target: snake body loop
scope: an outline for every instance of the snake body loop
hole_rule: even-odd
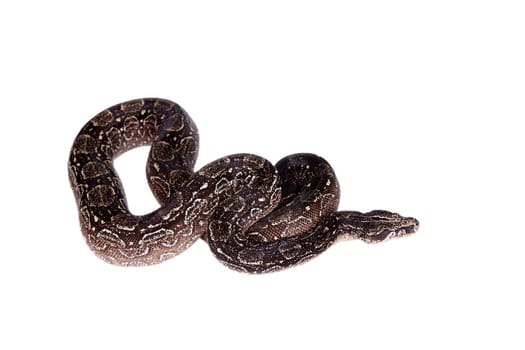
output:
[[[266,159],[250,154],[239,154],[227,156],[210,163],[197,172],[193,171],[198,151],[198,130],[188,114],[177,104],[164,99],[138,99],[116,105],[98,114],[83,127],[74,142],[70,154],[68,168],[70,181],[78,207],[81,230],[90,248],[103,260],[118,265],[149,265],[161,262],[182,252],[200,237],[207,241],[214,255],[227,266],[240,271],[258,273],[274,271],[301,263],[321,253],[337,240],[357,238],[369,242],[377,242],[415,232],[419,226],[417,220],[385,211],[374,211],[369,213],[349,212],[336,212],[339,199],[339,185],[333,169],[325,160],[312,154],[298,154],[285,157],[274,166]],[[158,209],[146,215],[136,216],[129,213],[123,188],[113,165],[113,160],[124,151],[143,145],[151,145],[147,166],[148,182],[160,205]]]

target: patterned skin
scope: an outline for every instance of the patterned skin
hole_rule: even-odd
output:
[[[227,156],[210,163],[197,172],[193,170],[198,150],[198,131],[192,120],[182,108],[173,102],[161,99],[138,99],[116,105],[98,114],[83,127],[73,143],[68,166],[70,181],[78,206],[81,230],[89,246],[97,256],[110,263],[127,266],[156,264],[181,253],[200,237],[206,240],[215,256],[226,265],[236,270],[253,273],[269,272],[296,265],[318,255],[340,239],[360,239],[366,242],[378,242],[415,233],[419,225],[417,220],[386,211],[363,213],[348,211],[337,212],[339,197],[339,187],[334,171],[324,159],[312,154],[295,154],[284,158],[274,166],[266,159],[250,154],[239,154]],[[144,145],[151,145],[147,166],[148,183],[161,206],[148,215],[134,216],[129,211],[121,183],[113,165],[113,160],[127,150]]]

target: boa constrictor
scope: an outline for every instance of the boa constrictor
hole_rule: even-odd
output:
[[[323,252],[334,242],[341,239],[358,239],[368,242],[378,242],[415,233],[419,225],[416,219],[381,210],[364,213],[352,211],[336,211],[339,199],[339,186],[334,171],[324,159],[312,154],[298,154],[287,156],[274,166],[266,159],[250,154],[238,154],[227,156],[212,162],[197,171],[193,170],[198,150],[198,130],[188,114],[176,103],[161,99],[138,99],[116,105],[98,114],[83,127],[74,141],[70,154],[68,166],[70,182],[78,206],[81,230],[89,246],[97,256],[110,263],[127,266],[156,264],[181,253],[199,238],[203,238],[220,261],[233,269],[253,273],[274,271],[301,263]],[[161,206],[147,215],[132,215],[128,209],[123,188],[113,165],[113,160],[124,152],[141,145],[151,145],[147,166],[148,183]]]

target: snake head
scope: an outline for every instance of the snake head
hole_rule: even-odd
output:
[[[341,239],[359,239],[369,243],[378,243],[393,238],[406,236],[415,233],[419,227],[419,223],[417,219],[410,217],[404,217],[396,213],[382,210],[375,210],[367,213],[363,213],[352,211],[340,212],[336,214],[339,221],[339,226],[338,230]]]

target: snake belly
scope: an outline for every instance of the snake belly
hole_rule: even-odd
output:
[[[81,230],[89,247],[96,255],[109,263],[128,266],[156,264],[179,254],[201,237],[208,243],[212,252],[224,265],[239,271],[254,273],[270,272],[297,265],[318,255],[336,241],[344,239],[360,239],[366,242],[377,242],[414,233],[420,225],[416,219],[385,211],[362,213],[354,211],[336,212],[340,193],[337,179],[331,166],[321,157],[306,153],[287,156],[273,166],[268,160],[252,154],[237,154],[224,157],[212,162],[195,172],[194,167],[198,151],[198,130],[188,114],[177,104],[168,100],[151,98],[133,100],[116,105],[96,115],[81,129],[72,146],[68,166],[70,182],[78,207]],[[130,213],[120,180],[113,166],[113,160],[127,150],[144,145],[151,145],[146,168],[148,183],[161,206],[149,214],[137,216]]]

